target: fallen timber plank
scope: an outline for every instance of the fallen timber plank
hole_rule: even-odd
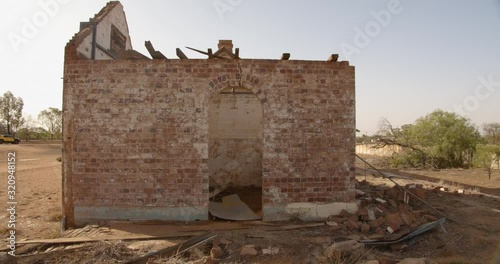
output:
[[[204,232],[182,232],[176,233],[171,234],[158,236],[146,235],[131,235],[115,236],[111,236],[93,237],[95,238],[87,237],[76,237],[66,238],[44,239],[40,239],[20,241],[16,243],[20,245],[25,244],[56,244],[79,243],[94,242],[112,240],[137,240],[160,239],[170,238],[187,237],[191,237],[201,235],[206,233]]]

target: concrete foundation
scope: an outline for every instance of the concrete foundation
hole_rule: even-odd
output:
[[[332,215],[338,215],[343,210],[353,213],[357,212],[358,207],[355,202],[350,203],[342,202],[336,202],[332,203],[323,204],[309,203],[292,203],[285,205],[266,205],[263,209],[264,221],[285,221],[297,218],[306,221],[311,221],[324,220]]]
[[[116,207],[110,206],[101,206],[97,207],[91,206],[75,206],[75,219],[78,219],[75,223],[76,226],[82,226],[91,223],[98,223],[99,221],[120,220],[158,220],[181,221],[204,220],[208,220],[208,208],[204,207],[145,207],[141,208],[137,207],[133,208]]]

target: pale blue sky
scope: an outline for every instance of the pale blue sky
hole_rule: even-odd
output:
[[[232,39],[242,58],[279,58],[283,52],[291,52],[291,59],[326,60],[331,53],[340,54],[340,60],[349,60],[356,68],[357,127],[363,132],[374,133],[381,118],[386,117],[396,126],[411,122],[435,109],[454,110],[456,105],[462,105],[464,110],[478,126],[486,122],[500,122],[500,0],[461,1],[457,0],[434,1],[430,0],[298,1],[232,0],[193,0],[173,1],[157,0],[141,1],[123,0],[123,4],[127,16],[133,47],[144,54],[149,55],[144,47],[144,40],[151,40],[156,48],[170,58],[175,58],[175,48],[189,46],[200,49],[215,48],[219,39]],[[73,34],[77,32],[81,21],[87,21],[105,5],[106,1],[88,0],[39,0],[9,1],[3,0],[0,12],[1,62],[0,94],[10,90],[25,100],[25,112],[35,116],[42,110],[51,107],[61,108],[62,96],[62,74],[64,46]],[[22,34],[23,25],[44,11],[40,3],[56,2],[59,9],[29,37]],[[357,29],[370,35],[368,45],[358,46],[360,52],[349,56],[342,47],[349,45],[355,47],[355,38],[361,34]],[[385,27],[374,17],[372,13],[386,13],[394,11]],[[27,42],[14,47],[9,39],[14,35],[24,37]],[[183,49],[188,57],[201,58],[199,54]],[[401,3],[395,8],[387,8],[391,3]],[[481,77],[485,83],[493,83],[488,87],[482,86]]]

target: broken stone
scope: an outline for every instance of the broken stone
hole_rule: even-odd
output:
[[[323,255],[329,258],[334,258],[334,257],[339,255],[339,253],[342,254],[347,254],[345,253],[354,254],[359,254],[363,252],[364,250],[364,245],[354,240],[346,240],[348,241],[337,242],[332,245],[325,250]]]
[[[426,258],[407,258],[397,263],[400,264],[426,264],[428,262]]]
[[[371,184],[365,180],[363,180],[358,183],[361,185],[368,186]]]
[[[415,215],[413,216],[416,216],[417,217],[425,213],[425,211],[423,210],[415,210],[411,212]]]
[[[412,209],[413,208],[409,205],[405,203],[401,203],[398,208],[400,212],[411,211]]]
[[[361,228],[361,232],[365,234],[368,234],[370,230],[370,226],[367,224],[362,224],[360,230]]]
[[[379,264],[397,264],[398,262],[398,261],[391,259],[383,258],[379,258],[377,259],[379,262]]]
[[[340,228],[340,227],[337,222],[333,221],[326,221],[326,224],[329,226],[334,228],[335,230]]]
[[[359,218],[357,215],[353,215],[347,219],[350,220],[354,222],[358,222]]]
[[[274,255],[279,253],[279,248],[275,247],[276,248],[270,247],[268,248],[262,249],[262,253],[265,255]]]
[[[375,220],[368,223],[372,228],[376,228],[380,226],[385,222],[384,217],[380,217]]]
[[[387,196],[393,200],[398,200],[402,195],[401,196],[401,191],[398,186],[395,185],[393,188],[389,189],[386,193]]]
[[[424,215],[423,217],[427,222],[431,222],[436,221],[439,219],[434,216],[430,215]]]
[[[210,252],[210,257],[212,260],[216,260],[220,259],[223,255],[223,251],[221,247],[217,246],[213,246]]]
[[[412,230],[415,230],[423,224],[421,221],[417,221],[413,222],[410,226],[409,224],[409,228]]]
[[[393,231],[392,232],[388,230],[391,234],[392,233],[398,230],[404,223],[398,213],[393,213],[395,214],[389,214],[385,216],[385,223],[391,228],[389,229]]]
[[[359,229],[359,227],[356,222],[355,222],[350,219],[349,219],[343,224],[345,224],[347,228],[354,231],[358,231]]]
[[[426,199],[427,193],[426,195],[426,190],[422,188],[415,188],[413,192],[414,192],[415,195],[419,198],[423,200]]]
[[[352,214],[343,209],[339,214],[339,216],[344,218],[348,218],[352,216]]]
[[[359,217],[360,216],[368,215],[368,210],[365,208],[361,208],[363,209],[358,209],[356,213]]]
[[[377,260],[370,260],[363,263],[364,264],[379,264],[379,261]]]
[[[355,192],[356,198],[359,198],[365,195],[366,193],[360,190],[356,189]]]
[[[400,215],[400,216],[405,225],[410,226],[413,222],[415,219],[414,215],[410,212],[409,211],[405,212],[401,212]]]
[[[346,221],[346,220],[347,219],[336,216],[329,216],[328,219],[328,221],[333,221],[340,224]]]
[[[240,252],[240,255],[244,256],[245,255],[250,255],[254,256],[258,254],[257,249],[256,251],[255,246],[251,245],[246,245],[244,246],[243,246]]]
[[[378,232],[374,234],[369,235],[369,238],[375,240],[379,240],[385,238],[385,235],[382,230],[378,229],[383,232]]]
[[[376,207],[374,213],[375,211],[375,217],[377,217],[377,218],[385,215],[388,211],[388,209],[384,206],[380,204]]]
[[[376,219],[375,212],[371,209],[369,209],[368,212],[368,221],[372,221]]]
[[[361,240],[361,235],[357,234],[350,234],[346,237],[350,239],[348,240],[352,240],[357,241]]]

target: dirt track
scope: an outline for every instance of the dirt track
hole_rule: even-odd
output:
[[[24,142],[18,145],[0,145],[1,156],[6,158],[9,151],[16,151],[16,199],[18,203],[16,212],[18,222],[16,226],[17,239],[28,238],[57,237],[60,233],[61,201],[61,163],[55,159],[61,156],[61,144],[27,144]],[[2,201],[2,212],[6,211],[7,192],[7,159],[4,158],[0,170],[0,176],[2,180],[0,182],[0,201]],[[0,224],[6,221],[7,214],[0,214]],[[0,231],[5,232],[6,226],[2,224]]]

